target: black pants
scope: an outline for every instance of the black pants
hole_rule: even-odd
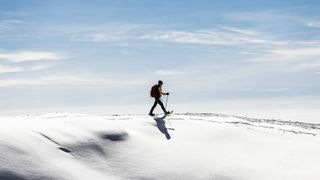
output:
[[[150,114],[152,114],[154,110],[157,105],[158,104],[159,104],[164,112],[165,114],[166,112],[166,110],[161,100],[159,99],[161,98],[155,98],[155,101],[150,111]]]

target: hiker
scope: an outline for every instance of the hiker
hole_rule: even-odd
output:
[[[166,110],[160,98],[161,98],[162,95],[169,95],[169,92],[165,93],[162,92],[162,87],[163,83],[160,79],[158,82],[158,84],[155,84],[152,88],[150,93],[151,97],[154,97],[155,101],[149,113],[150,116],[154,116],[155,114],[153,112],[155,108],[157,105],[158,104],[160,105],[165,115],[170,114],[170,112],[166,111]]]

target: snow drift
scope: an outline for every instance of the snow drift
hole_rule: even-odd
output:
[[[319,136],[320,124],[266,119],[257,119],[217,114],[200,113],[196,114],[177,114],[166,118],[160,117],[154,118],[142,115],[104,115],[98,116],[67,113],[46,114],[12,117],[2,117],[0,123],[0,179],[55,179],[78,180],[96,179],[197,179],[234,180],[278,180],[282,179],[299,180],[320,180],[320,141]]]

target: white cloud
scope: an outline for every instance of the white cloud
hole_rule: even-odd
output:
[[[262,34],[256,31],[248,29],[243,29],[235,27],[222,26],[220,27],[223,31],[224,30],[236,33],[248,35],[261,36]]]
[[[66,59],[67,57],[63,55],[57,53],[51,52],[30,51],[23,51],[21,52],[12,52],[10,53],[0,52],[0,60],[6,60],[12,62],[18,62],[35,61],[44,61],[59,60]]]
[[[91,41],[96,42],[115,42],[123,40],[123,38],[119,36],[114,35],[114,36],[106,34],[95,34],[90,37]]]
[[[35,71],[42,70],[52,67],[52,65],[34,65],[36,66],[32,66],[28,68],[26,68],[26,71]]]
[[[144,29],[149,27],[147,25],[133,24],[113,23],[115,24],[106,24],[90,26],[66,26],[58,28],[58,32],[59,31],[63,34],[64,34],[68,35],[71,41],[90,42],[121,42],[133,39],[136,39],[137,36],[144,31]]]
[[[25,22],[17,19],[8,19],[6,20],[2,20],[0,23],[3,24],[22,24]]]
[[[273,63],[288,69],[289,70],[297,71],[308,70],[320,69],[320,47],[316,46],[312,46],[314,47],[294,48],[289,48],[291,47],[275,49],[269,51],[264,54],[259,55],[249,61],[256,62]],[[300,42],[298,46],[301,46]],[[294,41],[293,44],[291,45],[294,45]]]
[[[290,13],[291,10],[289,6],[288,9],[284,10],[285,9],[279,10],[274,10],[276,9],[270,10],[249,11],[248,11],[226,14],[225,17],[231,20],[239,21],[243,22],[246,21],[257,25],[261,27],[261,25],[266,26],[272,27],[276,22],[279,27],[279,22],[282,22],[285,26],[286,24],[284,23],[291,22],[297,22],[304,18],[295,14]]]
[[[279,44],[278,42],[273,40],[265,34],[251,29],[223,26],[211,29],[202,29],[191,31],[177,31],[173,30],[165,31],[157,30],[164,28],[153,25],[139,24],[104,24],[106,25],[82,26],[78,26],[62,27],[58,28],[58,32],[68,36],[71,41],[96,42],[109,42],[113,43],[129,41],[141,41],[139,40],[151,41],[172,42],[190,44],[219,45],[236,45],[259,44],[268,45]]]
[[[193,44],[216,45],[240,45],[255,44],[268,45],[279,44],[278,42],[271,40],[273,39],[268,38],[261,34],[252,30],[233,28],[221,27],[223,28],[217,29],[200,30],[194,31],[170,31],[158,32],[151,34],[141,36],[141,39],[148,40],[168,42],[182,43],[189,44]]]
[[[172,70],[158,70],[153,74],[163,76],[169,76],[176,75],[182,73],[180,71]]]
[[[265,54],[259,57],[254,59],[253,61],[267,62],[276,61],[281,62],[286,61],[290,62],[299,61],[304,62],[302,61],[316,60],[320,60],[320,47],[309,47],[307,48],[291,48],[277,49],[271,50]]]
[[[6,65],[0,65],[0,72],[1,74],[6,73],[17,72],[21,72],[22,70],[22,68],[18,67],[14,67]]]
[[[51,65],[36,65],[28,67],[11,66],[7,65],[1,65],[0,63],[0,74],[9,73],[24,72],[37,71],[45,69],[52,67]]]
[[[12,25],[24,24],[26,22],[16,19],[4,19],[6,20],[1,20],[0,23],[0,28],[4,28]]]
[[[294,65],[292,69],[295,70],[299,70],[314,69],[320,69],[320,61],[318,62],[310,62],[298,64]]]
[[[302,56],[303,57],[310,57],[319,56],[320,54],[320,47],[313,47],[311,48],[300,48],[290,49],[274,50],[273,53],[279,54],[290,58]]]
[[[240,91],[251,92],[259,92],[272,93],[276,93],[289,91],[289,89],[283,88],[243,88],[245,89],[240,89]]]
[[[46,76],[31,78],[16,78],[4,79],[0,79],[0,87],[18,86],[29,85],[107,85],[111,86],[120,85],[136,85],[143,84],[147,83],[143,80],[123,80],[97,77],[93,77],[75,74],[56,74],[54,75]]]
[[[3,20],[0,20],[0,34],[1,34],[6,37],[6,36],[10,35],[14,31],[16,27],[27,24],[26,22],[16,19],[7,19]]]
[[[314,21],[312,22],[308,22],[305,24],[309,27],[316,28],[320,28],[320,22],[318,21]]]
[[[73,38],[74,41],[92,42],[119,42],[124,41],[131,38],[127,37],[123,36],[125,35],[110,34],[104,33],[96,33],[98,34],[94,34],[84,35],[80,37]]]

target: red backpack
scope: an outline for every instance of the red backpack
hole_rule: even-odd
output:
[[[159,87],[157,84],[153,86],[152,87],[150,91],[150,96],[153,97],[160,97]]]

